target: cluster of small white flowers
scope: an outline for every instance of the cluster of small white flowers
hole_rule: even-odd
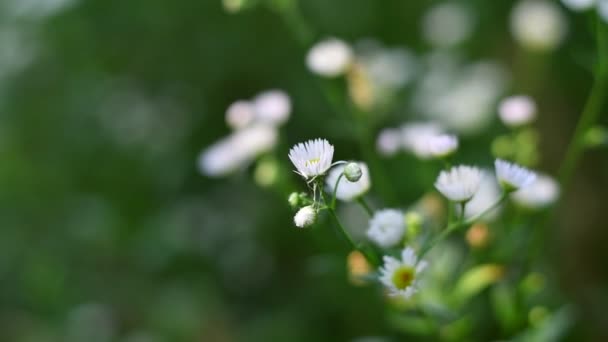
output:
[[[416,122],[403,125],[400,129],[388,128],[381,131],[376,142],[378,151],[383,155],[390,156],[401,150],[409,152],[421,159],[438,158],[443,158],[448,156],[455,152],[459,145],[458,138],[454,135],[445,134],[443,128],[437,124],[432,122]]]
[[[237,100],[227,108],[225,116],[228,125],[235,131],[209,146],[202,151],[198,159],[198,168],[202,174],[212,177],[224,176],[248,165],[260,155],[273,149],[278,141],[278,126],[282,125],[289,119],[291,112],[291,101],[288,95],[280,90],[269,90],[260,93],[251,100]]]
[[[254,124],[265,124],[273,126],[279,126],[285,123],[289,119],[291,112],[291,101],[288,95],[284,92],[280,90],[269,90],[261,93],[256,96],[251,100],[239,100],[230,105],[226,112],[226,121],[229,126],[236,130],[241,129]]]
[[[435,186],[445,197],[454,202],[467,203],[472,200],[480,188],[483,178],[483,173],[479,168],[461,165],[453,167],[449,170],[441,172],[438,177]],[[528,187],[533,184],[536,178],[536,174],[529,170],[521,166],[498,159],[495,161],[496,177],[498,182],[505,191],[510,192]]]

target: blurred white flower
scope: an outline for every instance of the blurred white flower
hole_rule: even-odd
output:
[[[596,5],[597,0],[561,0],[564,5],[570,9],[576,11],[582,11],[587,10]]]
[[[435,187],[446,197],[450,200],[456,202],[465,202],[471,199],[479,189],[482,177],[481,170],[475,167],[460,165],[461,166],[456,166],[447,171],[442,171],[435,182]]]
[[[352,67],[349,71],[347,79],[349,88],[349,94],[356,105],[367,111],[390,104],[397,92],[413,80],[419,70],[417,59],[413,53],[404,48],[386,48],[380,43],[372,39],[358,41],[355,48],[356,53],[355,60]]]
[[[414,123],[409,123],[402,126],[402,147],[413,154],[422,159],[426,159],[432,157],[430,150],[429,141],[434,138],[443,134],[443,129],[438,124],[431,122],[412,122]]]
[[[309,226],[313,224],[316,220],[317,213],[315,208],[311,205],[301,208],[294,216],[294,222],[296,226],[300,228],[304,228]]]
[[[9,16],[25,17],[30,18],[39,19],[55,15],[72,6],[78,1],[76,0],[6,0],[6,6],[2,9],[5,9]]]
[[[231,104],[228,108],[226,112],[226,121],[229,127],[233,129],[241,129],[251,124],[254,120],[256,115],[254,106],[250,101],[239,100]]]
[[[387,289],[390,296],[398,296],[407,299],[417,292],[417,287],[419,280],[419,274],[426,268],[427,264],[425,261],[419,261],[413,249],[410,246],[402,251],[401,260],[388,256],[384,256],[384,266],[380,268],[380,280]]]
[[[371,184],[369,172],[367,165],[362,162],[357,162],[361,170],[361,176],[358,181],[354,182],[348,181],[345,176],[340,179],[336,194],[336,198],[337,198],[343,201],[351,201],[365,194],[370,188]],[[328,173],[326,180],[326,191],[333,194],[338,179],[344,170],[345,166],[346,165],[342,164],[334,167]]]
[[[553,50],[561,44],[567,32],[567,22],[561,10],[555,3],[544,0],[522,0],[513,9],[511,15],[511,30],[514,37],[522,46],[531,50],[548,51]]]
[[[465,210],[465,218],[468,219],[477,216],[486,210],[500,199],[501,195],[501,189],[493,173],[486,170],[482,170],[482,179],[478,190],[467,204]],[[484,215],[484,219],[489,220],[495,219],[500,212],[500,207],[498,207]],[[462,209],[458,206],[457,206],[456,210]]]
[[[515,127],[527,124],[531,122],[535,119],[537,110],[534,100],[528,96],[518,95],[520,96],[512,96],[505,99],[500,102],[498,110],[500,119],[506,126]]]
[[[536,174],[525,168],[520,166],[500,159],[496,159],[495,164],[496,175],[500,185],[507,191],[513,191],[530,186],[536,179]]]
[[[375,212],[369,223],[369,227],[367,233],[368,238],[380,246],[386,248],[392,247],[400,243],[405,233],[406,225],[404,213],[398,210],[392,209],[386,209]]]
[[[291,113],[291,101],[288,95],[284,91],[278,90],[270,90],[261,93],[254,98],[253,105],[257,121],[264,123],[275,125],[280,125],[284,123],[288,120]]]
[[[499,98],[506,88],[508,74],[502,66],[493,62],[478,62],[468,65],[462,65],[454,56],[444,53],[435,53],[428,58],[428,70],[420,83],[413,96],[412,109],[439,123],[443,126],[460,134],[474,134],[480,132],[492,122],[494,109]]]
[[[457,2],[445,2],[432,7],[424,16],[422,24],[422,33],[425,39],[434,47],[445,48],[451,47],[460,44],[470,37],[474,27],[474,17],[468,8]]]
[[[437,158],[442,158],[447,156],[455,152],[459,145],[458,138],[453,135],[442,134],[442,135],[433,136],[428,138],[427,142],[429,153],[433,156]]]
[[[607,24],[608,22],[608,0],[599,0],[598,6],[597,9],[599,14]]]
[[[390,128],[386,128],[381,131],[378,136],[376,143],[376,147],[379,153],[385,156],[391,156],[397,153],[401,149],[402,143],[402,137],[400,129]]]
[[[199,169],[204,175],[211,176],[220,176],[228,174],[248,164],[259,155],[272,149],[276,145],[278,135],[275,128],[265,125],[254,125],[235,132],[215,143],[203,151],[198,160],[198,165]]]
[[[551,177],[547,175],[538,175],[537,179],[528,187],[517,191],[513,193],[512,198],[516,203],[524,207],[532,209],[540,209],[548,206],[554,203],[558,199],[560,192],[559,184]]]
[[[314,45],[309,51],[306,58],[307,67],[314,73],[326,77],[335,77],[344,74],[352,62],[353,58],[353,53],[349,45],[343,41],[336,38],[329,38]]]
[[[377,91],[390,91],[404,86],[412,80],[416,72],[416,59],[411,52],[403,48],[382,48],[378,48],[368,52],[358,58],[367,70],[373,87]]]
[[[289,152],[289,157],[297,170],[296,172],[306,179],[313,178],[317,176],[324,175],[331,166],[334,152],[334,148],[326,139],[314,139],[295,145]]]

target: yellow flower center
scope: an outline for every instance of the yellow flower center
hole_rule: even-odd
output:
[[[392,278],[392,281],[395,287],[400,290],[404,290],[411,285],[413,281],[415,276],[415,272],[414,268],[407,266],[402,266],[395,271]]]
[[[313,158],[315,159],[311,159],[307,161],[306,162],[306,166],[311,166],[320,162],[320,158]]]

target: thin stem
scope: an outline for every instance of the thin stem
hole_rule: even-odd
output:
[[[598,120],[604,100],[608,91],[608,39],[606,29],[598,17],[597,28],[598,63],[594,77],[594,82],[583,111],[580,117],[573,136],[568,148],[560,169],[559,176],[560,184],[564,189],[568,186],[585,147],[584,140],[584,135]]]
[[[333,208],[335,208],[336,204],[337,192],[340,182],[344,175],[343,171],[338,177],[334,185],[333,196],[331,206]]]
[[[504,192],[497,202],[496,202],[482,212],[477,215],[470,218],[466,220],[459,220],[458,222],[448,225],[435,239],[429,240],[430,242],[425,244],[422,248],[418,258],[421,258],[437,244],[443,240],[453,232],[461,228],[469,227],[478,220],[487,214],[492,211],[497,207],[508,197],[508,193]]]
[[[370,217],[374,216],[373,215],[373,211],[363,196],[357,198],[357,201]]]

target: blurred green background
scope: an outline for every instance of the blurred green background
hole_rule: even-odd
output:
[[[293,35],[294,24],[281,15],[282,2],[260,4],[231,15],[219,1],[205,0],[0,0],[0,12],[0,330],[0,341],[364,341],[364,337],[380,336],[395,340],[426,338],[390,327],[379,289],[349,284],[345,261],[346,247],[323,222],[312,231],[293,228],[291,211],[286,202],[287,193],[255,185],[251,168],[222,179],[210,179],[198,173],[196,163],[200,150],[229,133],[223,114],[230,103],[270,88],[284,89],[293,99],[292,118],[283,129],[276,155],[286,169],[288,147],[307,138],[326,137],[336,146],[336,159],[363,158],[359,142],[345,133],[323,94],[318,82],[306,69],[304,58],[307,47]],[[595,49],[587,16],[564,12],[570,29],[564,44],[553,53],[527,54],[514,42],[509,31],[509,14],[514,2],[506,0],[465,0],[475,15],[475,32],[459,52],[465,59],[497,59],[511,72],[511,92],[527,92],[538,101],[541,160],[537,168],[555,174],[591,84],[590,61]],[[589,151],[564,199],[544,232],[543,264],[547,266],[554,303],[571,303],[574,324],[565,337],[573,341],[608,339],[606,311],[608,298],[606,190],[608,186],[608,161],[605,147]],[[370,36],[389,46],[407,46],[419,55],[430,51],[420,34],[421,17],[436,1],[376,0],[301,0],[298,17],[312,41],[331,35],[352,42]],[[373,188],[387,205],[406,206],[428,190],[439,168],[404,156],[382,160],[392,197]],[[492,163],[489,144],[503,129],[497,121],[481,134],[463,139],[462,159],[488,166]],[[491,318],[480,315],[472,320],[479,323],[470,339],[490,340],[511,338]],[[416,115],[400,106],[369,123],[372,132],[408,120]],[[304,190],[304,184],[290,174],[296,190]]]

